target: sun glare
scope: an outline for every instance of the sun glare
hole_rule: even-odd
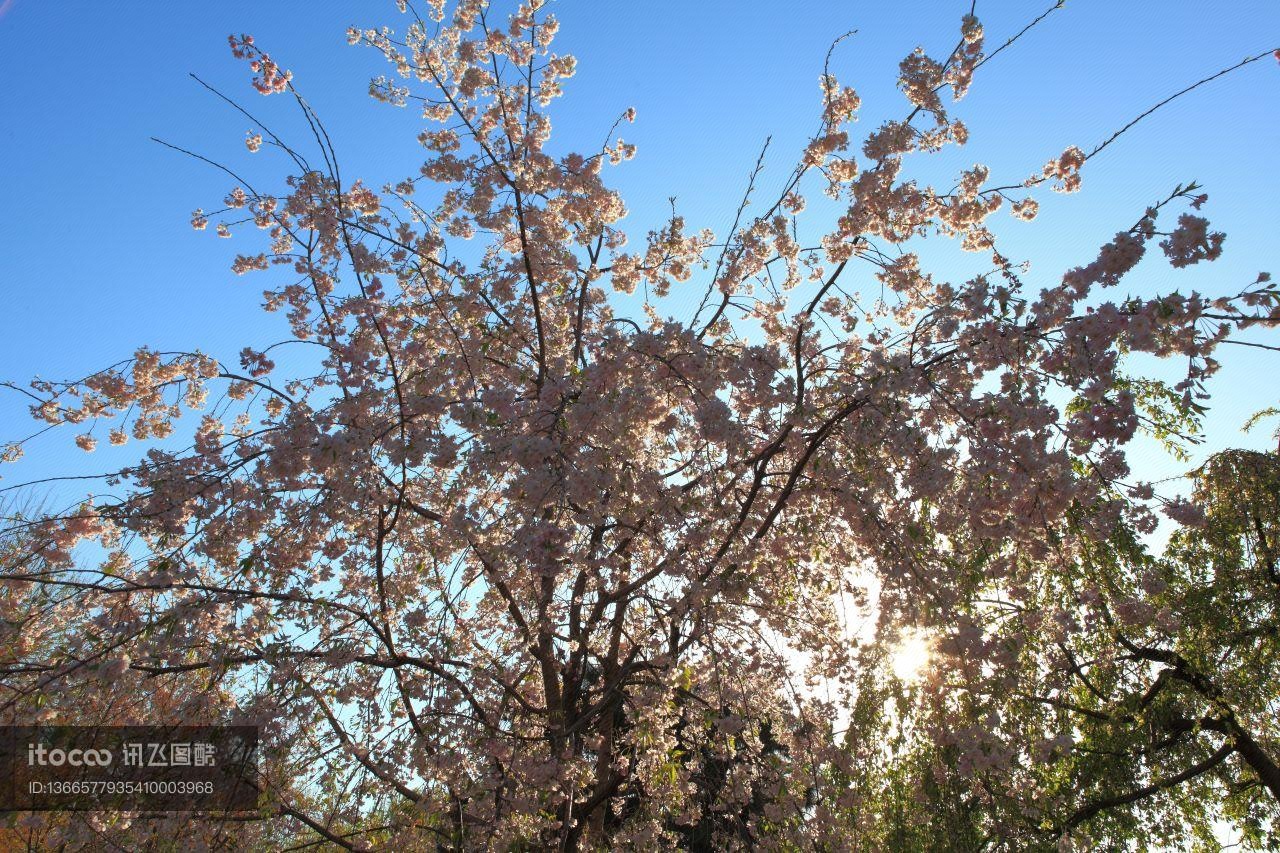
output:
[[[904,635],[892,653],[890,661],[894,675],[900,680],[910,682],[919,680],[930,659],[930,646],[928,638],[922,633],[912,632]]]

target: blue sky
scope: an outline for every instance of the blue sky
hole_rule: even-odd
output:
[[[143,343],[159,349],[201,349],[229,360],[244,346],[282,338],[282,318],[259,311],[261,282],[232,276],[227,266],[244,238],[221,241],[186,224],[195,207],[214,208],[230,186],[226,177],[149,141],[156,135],[267,179],[283,175],[285,163],[243,150],[247,122],[187,77],[193,71],[301,140],[284,99],[262,99],[248,88],[245,68],[229,56],[227,34],[249,32],[286,68],[324,119],[349,175],[374,185],[413,173],[421,159],[415,115],[372,102],[365,94],[368,78],[386,70],[376,53],[344,43],[347,25],[398,24],[393,3],[265,2],[172,3],[0,0],[0,155],[7,190],[0,197],[0,280],[6,311],[0,317],[0,379],[76,378],[126,356]],[[633,240],[660,225],[672,195],[691,225],[725,231],[765,136],[774,136],[762,193],[779,184],[815,124],[822,58],[835,35],[858,29],[835,53],[832,70],[864,96],[863,132],[904,111],[894,84],[897,62],[918,43],[939,54],[951,47],[968,4],[949,0],[741,2],[552,0],[563,27],[556,49],[578,56],[578,73],[553,109],[557,149],[591,149],[628,105],[640,116],[621,131],[640,153],[610,176],[628,202]],[[1139,3],[1074,0],[978,73],[972,93],[955,108],[971,130],[970,145],[921,164],[939,182],[975,162],[988,163],[999,183],[1022,179],[1072,143],[1088,148],[1165,96],[1252,53],[1280,45],[1280,4],[1269,1]],[[1086,167],[1080,195],[1041,196],[1043,213],[1032,226],[999,216],[1006,253],[1033,261],[1033,274],[1048,279],[1091,259],[1094,250],[1180,181],[1199,179],[1211,196],[1204,212],[1229,235],[1222,261],[1183,271],[1148,263],[1123,288],[1139,295],[1167,287],[1217,294],[1237,290],[1264,269],[1280,274],[1275,208],[1280,186],[1273,153],[1280,149],[1280,67],[1268,59],[1208,85],[1150,117]],[[1262,351],[1228,348],[1208,425],[1211,447],[1268,444],[1269,429],[1243,439],[1237,429],[1250,412],[1277,401],[1276,361]],[[128,462],[140,448],[81,455],[64,430],[31,444],[25,462],[2,471],[5,485],[50,474],[93,471]],[[978,2],[991,50],[1050,4],[1048,0]],[[0,393],[0,440],[25,436],[33,427],[17,394]],[[1135,466],[1154,479],[1182,467],[1142,449]],[[687,317],[702,287],[675,293],[664,312]]]

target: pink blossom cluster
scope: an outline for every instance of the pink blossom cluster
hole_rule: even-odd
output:
[[[260,50],[255,44],[252,35],[242,35],[238,38],[233,35],[227,37],[233,54],[236,58],[249,60],[250,69],[259,75],[253,78],[253,86],[262,95],[277,94],[286,91],[292,78],[292,72],[280,68],[267,53]]]
[[[1174,267],[1183,267],[1205,260],[1214,260],[1220,256],[1225,235],[1220,232],[1208,232],[1208,219],[1185,213],[1179,217],[1177,228],[1160,245]]]
[[[1033,178],[1032,180],[1046,179],[1054,181],[1053,189],[1059,192],[1070,193],[1078,191],[1081,185],[1080,170],[1085,161],[1084,151],[1075,146],[1070,146],[1058,158],[1049,161],[1044,167],[1042,173],[1042,178]]]

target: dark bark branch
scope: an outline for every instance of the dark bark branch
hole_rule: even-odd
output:
[[[1061,832],[1068,832],[1106,810],[1139,801],[1201,775],[1221,764],[1235,749],[1231,743],[1226,743],[1210,756],[1175,775],[1127,793],[1094,801],[1078,810],[1062,825]]]

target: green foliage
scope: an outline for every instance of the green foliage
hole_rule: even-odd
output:
[[[1179,527],[1160,556],[1149,553],[1133,530],[1120,526],[1068,564],[1025,574],[1039,583],[1040,608],[1009,612],[990,605],[999,599],[999,584],[972,588],[968,616],[982,619],[989,642],[1006,639],[1013,654],[1003,675],[1004,690],[968,686],[955,671],[936,674],[948,686],[904,703],[902,688],[887,676],[867,673],[851,721],[850,750],[863,732],[899,730],[887,753],[848,779],[866,798],[849,818],[871,829],[877,850],[1058,850],[1060,842],[1076,850],[1219,850],[1214,823],[1227,822],[1246,850],[1278,849],[1280,839],[1280,589],[1280,454],[1235,450],[1217,454],[1193,473],[1196,502],[1204,511],[1203,525]],[[945,745],[924,734],[929,729],[972,735],[980,747]],[[1013,751],[1007,763],[987,769],[972,755],[997,754],[1001,745]],[[1039,629],[1017,642],[1029,619]],[[1171,425],[1185,432],[1186,420]]]

